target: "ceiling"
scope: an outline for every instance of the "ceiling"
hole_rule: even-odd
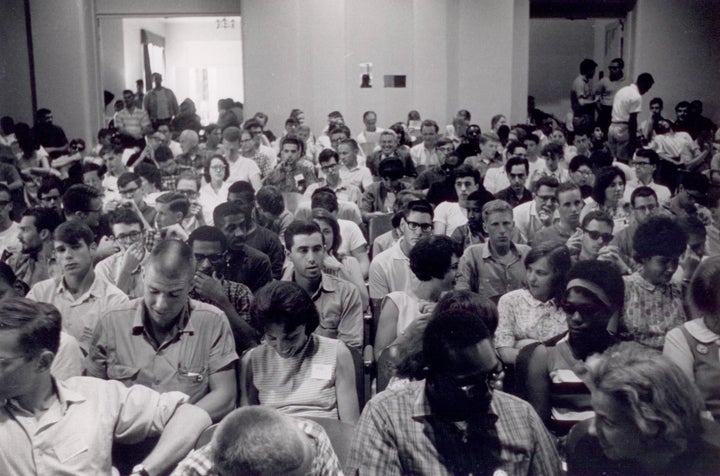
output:
[[[530,18],[563,18],[574,19],[597,18],[624,18],[628,12],[634,8],[636,0],[530,0]]]

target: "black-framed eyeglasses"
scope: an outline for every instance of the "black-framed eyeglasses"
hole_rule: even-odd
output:
[[[142,235],[143,233],[140,231],[133,231],[135,232],[130,232],[125,234],[121,234],[115,235],[115,239],[118,241],[125,242],[134,242],[138,240]]]
[[[504,376],[504,367],[501,361],[498,359],[494,368],[487,372],[480,374],[469,379],[465,379],[459,380],[452,377],[448,377],[455,387],[470,397],[475,394],[479,386],[481,390],[491,390],[502,387],[502,380]]]
[[[335,163],[336,164],[330,164],[324,165],[320,167],[323,172],[328,172],[337,168],[339,164]]]
[[[177,190],[177,192],[182,194],[189,198],[194,198],[198,196],[198,192],[193,190]]]
[[[428,232],[432,231],[433,227],[433,224],[424,223],[420,223],[413,221],[405,219],[404,221],[406,222],[410,230],[415,231],[419,229],[423,232],[427,233]]]
[[[611,233],[603,233],[598,231],[592,230],[582,229],[593,241],[599,240],[597,239],[602,239],[603,242],[608,243],[613,239],[614,235]]]
[[[218,263],[225,260],[225,253],[206,254],[194,253],[194,257],[197,263],[201,263],[206,259],[212,263]]]

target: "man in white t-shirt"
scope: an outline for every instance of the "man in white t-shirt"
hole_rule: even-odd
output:
[[[441,235],[451,236],[455,229],[467,223],[467,201],[470,194],[480,188],[480,180],[478,171],[468,164],[462,164],[456,168],[454,185],[458,200],[457,202],[444,201],[435,207],[433,222],[434,234]]]
[[[366,158],[372,155],[379,141],[380,135],[384,129],[376,127],[377,119],[377,114],[373,111],[366,111],[363,115],[363,122],[365,126],[365,130],[360,133],[357,137],[357,141]]]
[[[637,146],[638,114],[641,110],[641,97],[654,85],[654,78],[648,73],[641,73],[635,82],[618,90],[613,101],[611,124],[608,131],[608,143],[610,150],[614,157],[622,162],[628,162]]]

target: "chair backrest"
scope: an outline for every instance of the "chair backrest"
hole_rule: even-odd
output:
[[[213,435],[219,424],[220,423],[216,423],[207,428],[201,433],[196,442],[194,448],[196,449],[200,449],[211,441]]]
[[[352,441],[355,431],[355,425],[338,420],[320,417],[301,417],[317,423],[322,426],[326,433],[338,458],[341,467],[344,467],[350,451]]]
[[[391,378],[394,376],[397,363],[400,359],[399,347],[396,345],[390,345],[381,352],[376,362],[377,374],[377,382],[376,387],[378,393],[384,390],[387,386]]]
[[[369,224],[369,243],[372,244],[377,237],[391,230],[392,230],[392,218],[393,214],[388,214],[376,216],[370,219]]]
[[[361,411],[364,405],[365,386],[364,371],[364,362],[362,353],[358,350],[352,347],[348,346],[351,355],[353,360],[353,364],[355,372],[356,386],[359,407]]]

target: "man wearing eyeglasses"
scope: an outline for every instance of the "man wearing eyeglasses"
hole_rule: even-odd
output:
[[[145,248],[144,235],[145,227],[142,220],[135,211],[128,208],[120,208],[110,214],[110,224],[115,242],[118,246],[120,251],[98,262],[95,268],[95,273],[103,279],[116,286],[132,299],[141,296],[143,292],[143,284],[141,267],[147,256]]]
[[[654,150],[648,149],[638,149],[633,157],[631,163],[634,169],[636,178],[627,182],[625,189],[623,200],[629,201],[632,192],[638,187],[643,186],[651,188],[656,194],[659,203],[663,203],[671,198],[671,191],[665,186],[657,183],[652,179],[660,161],[659,155]]]
[[[374,315],[379,316],[381,300],[389,293],[396,291],[410,291],[411,283],[414,278],[409,263],[409,253],[419,239],[432,233],[434,212],[430,203],[425,200],[412,200],[402,212],[403,216],[400,220],[400,230],[402,237],[390,248],[377,255],[370,264],[369,271],[369,293]]]
[[[225,279],[225,273],[229,257],[227,239],[223,233],[216,228],[208,226],[201,226],[192,232],[188,239],[188,244],[191,248],[196,262],[196,271],[189,297],[199,301],[214,305],[221,309],[227,316],[234,335],[237,353],[241,355],[243,351],[256,345],[258,341],[257,332],[249,325],[250,315],[250,308],[253,297],[251,290],[243,284]]]
[[[581,225],[582,235],[581,233],[580,247],[578,261],[597,259],[599,254],[603,248],[610,244],[613,239],[613,219],[603,211],[590,211],[583,219]]]
[[[188,200],[190,205],[187,214],[182,221],[182,226],[185,231],[189,233],[201,226],[205,226],[204,213],[203,208],[198,199],[199,195],[200,177],[194,171],[188,170],[184,170],[178,177],[176,192],[183,194]]]
[[[318,162],[323,173],[324,178],[308,186],[303,195],[303,199],[310,199],[315,191],[320,188],[329,188],[334,191],[338,199],[360,206],[363,194],[358,186],[343,181],[340,175],[340,166],[338,153],[332,149],[324,149],[319,155]]]
[[[533,183],[532,188],[534,197],[532,201],[521,204],[513,208],[513,217],[515,225],[518,229],[524,241],[528,243],[533,243],[534,236],[541,229],[551,225],[554,214],[557,207],[557,196],[556,192],[559,185],[558,180],[552,177],[547,176],[543,176]]]
[[[633,238],[638,227],[650,217],[660,213],[660,208],[656,192],[650,187],[641,186],[632,191],[629,202],[631,204],[632,212],[630,224],[618,232],[614,237],[611,244],[618,249],[620,256],[627,268],[621,266],[621,270],[626,271],[636,269],[638,265],[633,258]]]
[[[358,422],[344,474],[353,475],[379,474],[386,475],[413,474],[451,475],[456,474],[530,474],[541,475],[560,474],[560,460],[552,437],[530,404],[496,389],[503,373],[501,364],[494,351],[492,334],[478,314],[465,310],[459,310],[431,319],[424,332],[422,346],[425,357],[424,379],[412,381],[406,385],[388,388],[367,404]]]

